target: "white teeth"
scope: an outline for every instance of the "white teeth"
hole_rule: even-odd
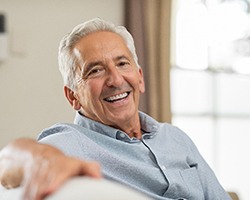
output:
[[[128,93],[126,92],[121,94],[120,94],[106,98],[107,101],[113,101],[118,100],[124,98],[128,96]]]

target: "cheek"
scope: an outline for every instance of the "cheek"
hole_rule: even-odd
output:
[[[94,80],[90,82],[89,82],[86,88],[86,94],[87,94],[90,101],[94,99],[99,99],[102,89],[102,83],[101,85],[98,81],[94,81]]]
[[[132,86],[135,90],[137,90],[141,93],[143,93],[145,89],[144,84],[143,78],[139,75],[136,73],[137,74],[133,74],[133,76],[131,76],[127,79],[128,81]]]

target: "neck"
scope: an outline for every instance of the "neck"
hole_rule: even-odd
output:
[[[131,139],[133,137],[136,138],[140,140],[142,138],[142,134],[141,131],[137,131],[139,132],[133,132],[129,134],[128,134]]]
[[[142,138],[141,127],[139,116],[135,119],[137,120],[133,120],[128,123],[126,123],[126,125],[118,127],[120,129],[129,135],[129,137],[132,137],[130,138],[134,137],[138,139],[141,139]]]
[[[139,113],[137,113],[133,118],[126,121],[120,120],[124,122],[121,122],[119,125],[115,124],[117,125],[105,124],[118,129],[119,129],[126,133],[130,138],[134,137],[138,139],[141,139],[142,137],[141,127]],[[104,122],[97,120],[86,115],[85,115],[83,111],[80,111],[80,114],[93,120],[100,122],[104,124]]]

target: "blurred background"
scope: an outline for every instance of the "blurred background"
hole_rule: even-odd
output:
[[[119,0],[76,0],[72,1],[68,0],[55,0],[51,1],[47,0],[24,0],[20,1],[16,0],[0,0],[0,13],[5,16],[5,24],[8,44],[7,47],[7,57],[0,59],[0,89],[1,93],[0,108],[0,134],[1,138],[0,143],[1,147],[14,138],[23,136],[32,137],[36,137],[41,130],[59,121],[72,122],[75,113],[64,97],[63,90],[63,83],[58,69],[57,58],[57,54],[59,42],[64,35],[71,31],[74,26],[80,23],[95,17],[99,17],[113,22],[116,24],[123,24],[123,1]]]
[[[179,127],[183,130],[193,139],[201,153],[212,167],[220,181],[227,191],[236,191],[241,200],[250,199],[250,195],[247,188],[249,175],[250,161],[246,153],[250,151],[250,21],[250,2],[246,0],[130,0],[42,0],[0,0],[0,138],[0,149],[12,140],[19,137],[30,137],[35,138],[42,130],[58,122],[73,122],[74,112],[64,97],[62,80],[58,70],[57,59],[57,52],[60,39],[77,24],[94,17],[99,17],[119,25],[125,25],[133,34],[139,56],[139,62],[143,68],[146,81],[147,91],[142,97],[141,109],[161,121],[166,121]]]

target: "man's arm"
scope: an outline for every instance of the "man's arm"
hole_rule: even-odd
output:
[[[37,143],[35,140],[23,138],[22,139],[18,139],[9,144],[0,151],[0,176],[1,184],[7,188],[19,187],[22,183],[25,191],[24,193],[25,199],[34,199],[39,200],[55,191],[68,179],[73,176],[81,175],[85,175],[97,178],[101,178],[100,168],[98,164],[93,162],[88,162],[64,155],[60,150],[49,145]]]

